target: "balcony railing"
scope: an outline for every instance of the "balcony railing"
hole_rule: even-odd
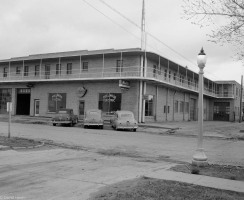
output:
[[[64,69],[58,71],[56,70],[44,71],[46,70],[36,71],[21,72],[17,74],[14,72],[2,74],[0,78],[0,82],[19,82],[17,81],[26,82],[35,82],[47,80],[51,81],[52,80],[63,80],[84,79],[82,80],[91,79],[95,79],[118,78],[141,78],[141,73],[140,66],[136,66],[122,67],[121,70],[117,67],[101,67],[95,68],[91,67],[86,70],[78,69],[74,69],[70,70]],[[146,78],[155,79],[155,81],[159,81],[162,83],[196,92],[198,92],[198,86],[197,82],[193,82],[187,80],[181,76],[176,76],[172,74],[159,72],[160,71],[148,67],[146,75]],[[204,87],[204,94],[215,97],[225,97],[232,98],[234,97],[232,93],[218,93],[214,90]]]

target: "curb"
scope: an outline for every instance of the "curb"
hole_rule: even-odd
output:
[[[0,150],[6,150],[11,149],[15,150],[24,149],[30,149],[39,148],[45,145],[44,141],[43,143],[42,141],[41,144],[33,146],[25,147],[14,147],[8,146],[0,147]]]

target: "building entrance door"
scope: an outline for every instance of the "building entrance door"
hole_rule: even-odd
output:
[[[19,115],[29,115],[30,113],[30,89],[28,88],[24,88],[22,89],[17,89],[17,99],[16,114]]]
[[[35,99],[34,102],[34,116],[39,116],[40,102],[40,100],[39,99]]]
[[[192,121],[196,121],[197,119],[196,114],[197,116],[196,111],[196,99],[191,98],[190,101],[190,120]]]
[[[229,121],[230,115],[230,102],[214,102],[214,111],[213,120],[218,121]]]
[[[83,119],[84,118],[85,106],[85,101],[81,100],[79,102],[79,119]]]

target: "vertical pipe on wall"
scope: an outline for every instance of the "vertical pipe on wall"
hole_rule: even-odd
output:
[[[81,58],[81,54],[80,57],[80,70],[79,77],[81,77],[82,67]]]
[[[241,89],[240,93],[241,91],[240,96],[240,112],[239,119],[239,123],[241,123],[242,119],[242,100],[243,96],[242,98],[243,92],[243,74],[241,77]]]
[[[138,112],[139,110],[138,115],[138,122],[141,123],[142,121],[142,82],[140,79],[139,86],[139,107]]]
[[[167,88],[166,99],[166,110],[165,108],[166,114],[166,122],[168,119],[168,98],[169,92],[169,88]]]
[[[174,117],[175,113],[175,99],[176,91],[174,91],[173,98],[173,109],[172,113],[173,111],[172,115],[173,119],[172,117],[173,122],[175,119],[175,115]]]
[[[143,100],[142,103],[142,122],[145,123],[145,100]],[[147,94],[146,93],[146,83],[144,80],[143,89],[143,95]]]
[[[10,65],[11,65],[9,61],[9,79],[11,79],[11,70]]]
[[[168,60],[167,73],[167,77],[168,83],[170,81],[169,78],[169,60]]]
[[[23,59],[23,65],[22,69],[23,67],[22,72],[22,80],[24,76],[24,64],[25,64]]]
[[[62,73],[61,66],[61,57],[59,57],[59,70],[58,68],[59,72],[59,79],[61,76],[61,71]]]
[[[158,70],[158,74],[162,75],[161,74],[161,65],[160,60],[160,56],[159,54],[159,59]]]
[[[184,96],[183,109],[183,121],[185,121],[185,112],[186,100],[185,101],[186,97],[186,93],[184,91]]]
[[[104,77],[104,72],[105,62],[104,57],[105,57],[103,53],[103,60],[102,67],[103,65],[102,70],[102,77]]]
[[[155,121],[157,121],[158,118],[157,117],[158,103],[158,85],[156,85],[156,100],[154,108],[155,117]]]
[[[42,59],[40,59],[40,63],[39,74],[40,79],[41,79],[42,67]]]
[[[121,78],[122,70],[122,61],[123,63],[122,56],[122,52],[121,50],[120,61],[120,76]]]

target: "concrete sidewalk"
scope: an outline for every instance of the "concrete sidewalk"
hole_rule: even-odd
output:
[[[196,185],[213,188],[224,190],[227,190],[244,193],[244,181],[238,181],[213,177],[200,175],[186,174],[188,173],[177,172],[166,170],[156,170],[152,172],[145,175],[145,176],[159,179],[176,181],[183,182]]]

